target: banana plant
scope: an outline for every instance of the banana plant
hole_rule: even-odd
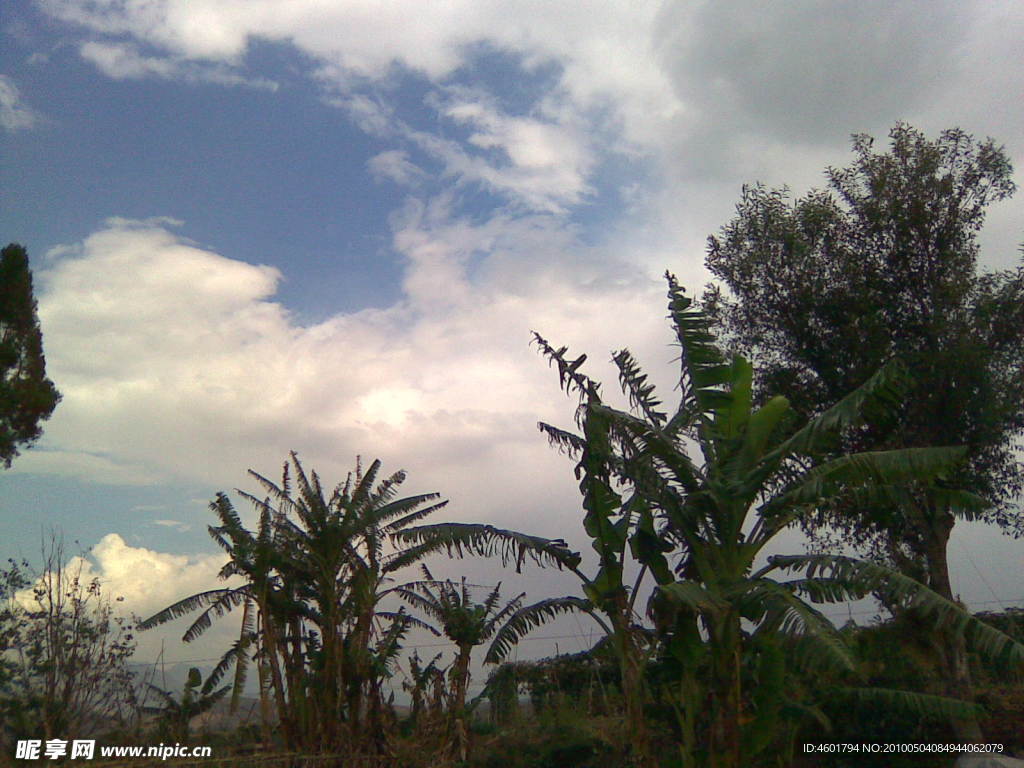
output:
[[[212,626],[213,619],[225,616],[237,607],[242,606],[243,614],[238,638],[222,657],[210,676],[218,682],[233,665],[235,673],[232,688],[232,712],[236,708],[247,678],[248,663],[254,649],[262,650],[261,667],[273,685],[261,687],[261,710],[265,720],[270,708],[265,696],[272,690],[286,738],[294,739],[294,709],[286,703],[284,682],[287,666],[283,671],[278,652],[282,630],[276,619],[282,612],[297,608],[293,599],[289,599],[277,569],[276,522],[268,509],[261,512],[255,533],[247,529],[227,496],[220,492],[209,506],[221,525],[208,527],[210,535],[230,558],[218,573],[221,580],[242,582],[234,585],[200,592],[178,601],[139,623],[139,630],[147,630],[198,611],[199,615],[185,631],[181,640],[187,643],[194,641]],[[265,730],[270,724],[264,721]]]
[[[365,735],[364,719],[375,702],[374,637],[379,636],[380,602],[393,590],[394,575],[436,549],[432,541],[396,549],[387,545],[391,536],[446,506],[435,492],[398,498],[398,490],[406,475],[400,471],[380,480],[381,463],[378,459],[365,468],[358,459],[355,471],[330,491],[325,488],[316,472],[307,473],[293,452],[279,484],[250,471],[267,495],[263,499],[242,492],[261,514],[274,518],[281,579],[293,586],[301,610],[288,612],[289,636],[297,650],[303,641],[307,648],[287,665],[301,677],[288,686],[309,691],[304,706],[311,713],[304,738],[308,745],[341,747],[358,745]],[[416,623],[413,617],[403,616],[401,626]]]
[[[853,659],[832,624],[809,603],[859,597],[887,584],[898,585],[898,597],[946,622],[958,622],[990,650],[1024,660],[1024,649],[918,583],[895,579],[897,575],[876,565],[839,558],[776,559],[759,569],[775,536],[825,500],[843,493],[862,504],[899,499],[911,485],[932,495],[937,503],[977,508],[985,502],[972,494],[935,488],[934,484],[964,456],[959,447],[931,447],[853,454],[822,462],[816,459],[842,429],[857,428],[865,406],[893,407],[903,395],[904,373],[897,362],[886,366],[859,388],[807,423],[796,427],[793,409],[785,398],[775,397],[756,408],[752,398],[753,367],[741,357],[727,358],[717,346],[704,316],[668,274],[670,315],[680,350],[680,402],[670,414],[627,349],[613,355],[630,408],[627,412],[603,403],[598,385],[580,371],[586,356],[572,359],[537,336],[541,348],[558,367],[563,387],[581,397],[577,419],[583,436],[542,426],[552,440],[575,456],[586,508],[585,526],[602,558],[601,585],[613,595],[621,589],[621,553],[627,537],[633,553],[658,583],[648,608],[662,632],[662,641],[683,664],[689,710],[702,698],[698,686],[710,704],[703,749],[682,755],[691,764],[699,753],[712,768],[732,768],[752,764],[767,742],[762,735],[778,712],[744,688],[743,667],[753,664],[764,680],[778,679],[773,637],[799,637],[826,663],[853,670]],[[782,582],[773,577],[785,569],[805,571],[805,577]],[[628,498],[618,507],[612,488],[623,487]],[[587,596],[611,601],[592,587]],[[688,713],[690,728],[696,723],[696,712]]]
[[[421,565],[423,580],[397,587],[395,592],[403,601],[440,625],[441,630],[427,626],[434,635],[447,637],[457,647],[456,658],[450,669],[451,688],[449,710],[449,738],[464,761],[467,753],[465,713],[467,689],[470,677],[470,666],[473,649],[491,641],[484,662],[496,665],[506,658],[510,650],[528,630],[559,614],[577,608],[560,600],[547,600],[523,607],[524,592],[501,605],[501,584],[496,585],[480,603],[473,599],[471,588],[463,577],[459,584],[449,580],[437,580],[426,565]]]
[[[427,728],[427,721],[440,720],[445,694],[444,678],[446,670],[437,665],[443,653],[436,653],[426,665],[415,649],[407,659],[409,670],[408,679],[402,682],[402,688],[410,694],[411,703],[410,712],[410,720],[416,733],[423,733]]]
[[[166,729],[166,737],[180,741],[187,741],[189,737],[191,721],[196,717],[209,711],[231,691],[231,685],[215,689],[216,679],[211,675],[203,682],[199,668],[191,667],[180,697],[176,697],[170,692],[156,686],[151,683],[146,683],[149,690],[164,701],[161,707],[144,706],[143,713],[158,716],[161,728]]]
[[[396,590],[397,596],[430,619],[441,625],[440,631],[431,625],[430,630],[437,636],[443,635],[456,646],[456,659],[450,671],[452,684],[450,708],[453,718],[463,718],[470,671],[471,654],[474,648],[489,641],[504,621],[521,607],[525,593],[519,594],[500,607],[500,584],[493,588],[482,602],[473,601],[471,590],[464,577],[458,584],[450,580],[437,580],[426,565],[421,565],[423,580],[404,585]]]
[[[269,695],[273,697],[286,743],[293,748],[339,749],[366,746],[366,717],[376,712],[381,664],[396,648],[403,629],[418,622],[408,614],[385,630],[380,622],[398,618],[380,610],[380,603],[397,588],[395,579],[402,570],[439,551],[496,556],[520,569],[526,562],[572,568],[581,562],[563,541],[543,539],[482,524],[422,524],[424,518],[446,506],[436,493],[397,498],[397,490],[406,477],[402,471],[379,480],[380,461],[361,466],[333,490],[324,488],[316,472],[307,473],[293,452],[278,483],[250,470],[265,496],[238,492],[257,509],[258,530],[248,531],[226,494],[219,494],[211,506],[221,525],[210,527],[210,534],[230,558],[219,574],[223,580],[240,579],[240,583],[205,591],[180,600],[140,623],[145,630],[191,613],[199,613],[182,638],[189,643],[211,627],[214,619],[242,606],[241,634],[214,670],[218,681],[234,665],[236,695],[242,690],[250,657],[259,663],[262,712],[269,718]],[[542,617],[557,614],[562,606],[522,607],[501,640],[504,648],[517,641],[516,627],[524,632]],[[395,644],[382,643],[393,629]]]
[[[498,631],[484,661],[498,664],[522,637],[561,613],[584,613],[593,618],[610,640],[620,664],[623,693],[633,752],[642,768],[653,768],[657,765],[649,749],[648,731],[643,715],[643,668],[651,637],[638,626],[635,614],[635,602],[646,565],[631,590],[623,581],[629,551],[663,550],[653,530],[653,517],[638,496],[625,504],[612,486],[613,480],[601,462],[605,454],[589,451],[589,444],[607,440],[597,419],[586,424],[589,441],[545,424],[540,425],[554,444],[578,450],[585,471],[578,470],[585,514],[584,524],[599,558],[597,573],[592,577],[583,572],[581,555],[569,548],[564,540],[539,537],[482,524],[445,523],[415,527],[396,534],[396,539],[403,542],[431,542],[446,549],[451,556],[471,555],[500,558],[504,566],[513,565],[518,573],[528,560],[542,567],[551,566],[571,572],[579,579],[585,597],[567,596],[545,599],[515,611]],[[543,339],[537,336],[541,349],[548,349]],[[631,510],[623,517],[618,516],[623,507]],[[550,350],[557,362],[558,350]],[[560,365],[572,366],[561,359]]]
[[[258,512],[259,525],[255,533],[245,528],[227,495],[219,494],[211,507],[222,523],[209,531],[230,558],[219,575],[225,579],[241,577],[242,584],[202,592],[179,601],[140,623],[143,630],[199,610],[200,614],[185,633],[184,641],[192,641],[210,627],[213,619],[243,605],[242,629],[238,639],[215,670],[221,676],[235,663],[237,690],[244,682],[245,665],[253,651],[261,669],[261,691],[272,691],[286,742],[291,748],[354,749],[365,743],[365,718],[379,693],[378,678],[392,657],[406,626],[415,623],[413,616],[393,617],[378,609],[381,600],[391,591],[393,575],[442,545],[427,541],[396,549],[389,544],[391,535],[421,520],[446,505],[435,493],[398,498],[397,491],[406,476],[401,471],[379,480],[380,462],[376,460],[364,469],[360,462],[345,482],[327,491],[315,472],[307,473],[293,452],[278,484],[253,471],[249,472],[267,494],[263,497],[238,491]]]
[[[557,366],[561,386],[568,392],[577,392],[581,400],[578,422],[583,434],[577,435],[545,423],[538,424],[552,444],[577,458],[576,470],[584,511],[583,526],[598,557],[597,573],[591,578],[576,568],[587,603],[587,610],[604,629],[619,664],[625,713],[635,760],[642,768],[652,768],[657,764],[650,748],[648,729],[644,715],[644,671],[647,654],[647,634],[641,631],[635,613],[635,604],[644,575],[653,566],[665,571],[664,547],[654,534],[651,509],[637,493],[625,501],[614,486],[624,473],[613,443],[612,423],[593,408],[601,404],[600,385],[579,371],[587,355],[570,360],[566,357],[567,347],[556,349],[538,334],[533,338],[543,354]],[[642,555],[643,563],[632,590],[624,580],[629,557]]]

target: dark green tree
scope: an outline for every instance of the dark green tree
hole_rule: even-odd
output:
[[[710,237],[706,265],[719,282],[705,292],[705,306],[734,348],[759,362],[758,397],[783,393],[804,416],[814,415],[862,382],[892,356],[899,356],[910,367],[913,388],[895,413],[843,433],[833,449],[837,453],[935,445],[966,445],[966,462],[947,477],[947,487],[969,490],[989,501],[988,507],[946,505],[919,486],[908,486],[900,503],[866,506],[847,499],[830,505],[804,524],[820,535],[827,526],[952,600],[946,548],[957,517],[986,519],[1019,536],[1024,530],[1024,517],[1015,503],[1024,486],[1024,470],[1015,452],[1024,428],[1024,270],[980,273],[978,237],[988,205],[1013,195],[1012,168],[1004,150],[990,139],[979,143],[958,128],[930,140],[908,125],[898,124],[891,130],[889,152],[876,153],[869,135],[853,136],[854,161],[848,168],[826,170],[827,188],[794,200],[787,191],[745,186],[736,216],[717,237]],[[940,642],[950,693],[964,695],[971,691],[962,641],[948,636]]]
[[[49,418],[61,397],[54,385],[46,376],[41,333],[36,312],[37,306],[33,291],[32,277],[25,248],[17,244],[10,244],[0,252],[0,459],[8,469],[19,452],[17,446],[32,444],[41,434],[40,422]]]

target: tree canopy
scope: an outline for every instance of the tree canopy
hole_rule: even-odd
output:
[[[1013,195],[1012,168],[1004,150],[990,139],[979,143],[961,130],[947,130],[934,141],[904,123],[890,131],[890,151],[878,154],[869,135],[853,138],[854,162],[848,167],[827,169],[828,187],[794,200],[787,190],[770,190],[760,185],[745,187],[734,219],[709,241],[707,267],[722,282],[705,292],[705,306],[732,346],[760,361],[759,391],[786,395],[798,410],[815,413],[861,382],[888,359],[898,354],[912,371],[913,390],[894,418],[875,420],[871,425],[845,436],[849,449],[958,444],[968,446],[967,462],[949,482],[984,496],[991,504],[983,516],[1016,533],[1024,532],[1024,521],[1015,502],[1024,487],[1024,470],[1015,453],[1024,423],[1024,269],[985,273],[978,270],[978,237],[988,205]],[[843,518],[863,540],[883,531],[909,549],[908,556],[926,556],[918,527],[889,508],[884,513]]]
[[[40,422],[49,418],[61,397],[53,383],[46,376],[41,333],[37,316],[37,309],[27,251],[20,245],[11,243],[0,252],[0,459],[8,469],[19,454],[18,446],[32,444],[42,433]]]
[[[827,187],[794,200],[787,190],[771,190],[759,185],[745,187],[735,217],[708,245],[707,267],[721,282],[705,291],[705,307],[732,346],[760,361],[759,396],[782,394],[807,416],[820,411],[892,357],[900,357],[911,371],[911,389],[894,412],[874,414],[865,425],[844,431],[829,450],[834,453],[935,445],[964,445],[966,461],[935,486],[907,485],[887,504],[865,504],[853,497],[838,497],[803,520],[816,536],[831,529],[952,599],[946,546],[957,518],[986,519],[1017,535],[1024,534],[1024,516],[1017,502],[1024,487],[1024,467],[1017,453],[1024,430],[1024,269],[980,272],[978,238],[988,205],[1011,196],[1016,190],[1007,153],[990,138],[980,143],[960,129],[947,130],[933,141],[905,123],[891,129],[889,152],[876,153],[871,136],[853,136],[854,161],[847,167],[826,169]],[[943,632],[936,645],[952,695],[968,697],[971,686],[962,637]],[[966,739],[981,736],[969,723],[959,730]],[[948,488],[971,492],[951,496]]]

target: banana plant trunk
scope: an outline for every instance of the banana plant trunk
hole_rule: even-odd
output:
[[[623,595],[621,609],[612,613],[613,643],[619,661],[626,720],[633,752],[636,764],[642,768],[657,768],[657,763],[651,754],[650,739],[644,712],[644,675],[642,651],[631,631],[628,615],[628,606]]]
[[[331,727],[341,722],[341,705],[344,676],[340,665],[341,647],[341,639],[333,623],[327,622],[323,631],[322,644],[323,667],[322,674],[323,687],[317,693],[313,702],[315,727],[311,730],[319,730],[319,737],[322,743],[333,751],[337,747],[334,743],[336,736]]]
[[[314,705],[307,693],[307,687],[305,681],[303,656],[301,645],[301,624],[296,617],[291,617],[282,628],[284,635],[279,641],[284,665],[284,676],[287,689],[291,718],[295,732],[299,734],[304,743],[310,743],[313,730],[312,720],[315,716]]]
[[[711,768],[741,768],[741,744],[742,702],[740,669],[741,647],[741,624],[739,615],[732,611],[728,611],[714,619],[710,629],[712,661],[711,699],[712,719],[709,743],[710,762]]]
[[[362,748],[367,738],[363,722],[365,698],[365,685],[369,677],[368,670],[369,645],[373,614],[365,611],[360,617],[351,635],[352,639],[348,649],[349,660],[347,666],[348,672],[347,681],[349,725],[351,744],[354,748]]]
[[[465,702],[467,693],[472,645],[460,644],[458,656],[454,668],[454,686],[450,717],[450,742],[455,748],[456,754],[460,760],[466,760],[468,755],[468,732],[465,714]]]
[[[290,748],[296,748],[301,746],[294,725],[294,721],[289,712],[289,708],[286,703],[283,678],[280,667],[279,648],[275,623],[268,611],[265,596],[260,596],[264,599],[258,600],[259,619],[262,623],[262,634],[275,702],[277,710],[277,716],[281,726],[286,745]]]
[[[257,661],[257,666],[259,689],[261,738],[264,751],[268,753],[272,746],[271,735],[271,712],[270,693],[268,689],[272,687],[268,667],[261,654]]]

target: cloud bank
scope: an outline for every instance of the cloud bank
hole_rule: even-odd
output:
[[[571,420],[572,403],[558,392],[557,381],[529,344],[531,329],[595,357],[595,373],[612,378],[608,356],[613,348],[632,345],[658,372],[672,356],[659,279],[630,271],[608,254],[576,244],[544,217],[473,223],[452,218],[443,201],[411,202],[395,220],[394,245],[407,261],[403,300],[387,309],[337,315],[315,325],[301,326],[272,296],[282,276],[276,269],[228,259],[177,235],[169,222],[113,220],[81,243],[65,249],[41,275],[40,317],[46,336],[48,369],[65,397],[48,426],[41,449],[27,453],[17,472],[61,471],[98,482],[129,483],[182,479],[227,487],[239,484],[249,466],[272,476],[291,448],[330,478],[347,471],[357,454],[383,458],[390,469],[415,469],[413,477],[467,503],[461,515],[481,516],[485,510],[510,515],[550,505],[548,487],[563,488],[567,504],[574,493],[568,466],[553,461],[535,426],[537,419]]]

